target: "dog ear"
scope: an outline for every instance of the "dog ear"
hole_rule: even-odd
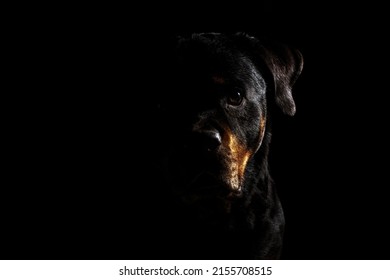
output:
[[[244,40],[250,41],[251,48],[249,55],[255,55],[255,59],[266,72],[271,76],[273,83],[273,87],[276,105],[286,114],[293,116],[296,110],[295,104],[292,93],[292,87],[301,73],[303,68],[303,57],[300,51],[289,46],[274,42],[264,39],[260,40],[243,33],[239,33],[235,36],[241,37],[241,41]],[[256,60],[256,57],[260,57],[261,58]]]

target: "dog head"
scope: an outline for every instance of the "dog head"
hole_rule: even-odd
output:
[[[295,105],[291,91],[295,81],[301,72],[303,63],[301,53],[285,46],[267,44],[245,34],[224,35],[217,33],[202,33],[178,40],[176,51],[175,70],[171,75],[172,85],[164,97],[162,104],[164,115],[163,122],[164,128],[162,141],[164,145],[164,176],[168,184],[183,201],[190,204],[208,201],[221,201],[225,208],[226,202],[240,196],[247,191],[248,175],[254,168],[254,158],[266,144],[270,106],[278,107],[284,114],[295,115]],[[267,153],[262,152],[264,159]]]

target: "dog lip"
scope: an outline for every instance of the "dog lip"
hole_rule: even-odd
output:
[[[200,189],[192,190],[183,194],[183,197],[196,197],[200,200],[212,200],[216,199],[223,200],[233,200],[238,197],[237,196],[227,191],[228,190],[219,186],[212,185],[208,186],[203,187],[205,188]]]
[[[218,188],[221,186],[220,185],[217,179],[209,173],[203,172],[193,180],[190,184],[190,188],[193,189],[201,190],[204,189],[209,189]]]
[[[189,195],[195,195],[202,198],[206,199],[211,198],[216,198],[226,200],[233,200],[242,196],[242,190],[233,190],[228,186],[221,182],[212,175],[207,173],[203,173],[190,183],[187,188],[183,193]]]

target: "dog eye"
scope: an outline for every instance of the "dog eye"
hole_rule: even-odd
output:
[[[241,104],[243,99],[243,95],[240,91],[234,90],[228,94],[227,99],[228,104],[235,106],[237,106]]]

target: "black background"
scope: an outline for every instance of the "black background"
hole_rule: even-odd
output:
[[[371,3],[345,5],[328,2],[303,3],[298,1],[269,1],[242,3],[204,3],[160,4],[150,3],[149,7],[104,5],[53,7],[49,13],[30,13],[26,7],[19,20],[9,20],[9,27],[17,27],[10,35],[9,100],[6,104],[4,138],[9,141],[3,147],[6,155],[1,200],[3,244],[0,255],[2,259],[141,259],[153,256],[147,240],[159,234],[157,230],[146,237],[141,228],[149,223],[143,200],[153,179],[154,115],[153,94],[163,91],[169,93],[163,86],[164,69],[168,66],[169,38],[194,32],[228,32],[243,31],[255,35],[264,35],[296,47],[302,52],[305,62],[304,69],[294,88],[297,111],[296,116],[279,119],[273,133],[271,170],[285,210],[286,228],[284,259],[390,259],[388,216],[390,209],[388,198],[388,110],[387,106],[388,48],[383,8]]]

